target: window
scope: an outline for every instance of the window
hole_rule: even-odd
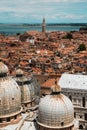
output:
[[[81,125],[80,124],[79,129],[83,129],[83,126]]]
[[[16,116],[15,114],[14,119],[17,119],[17,115]]]
[[[70,94],[69,98],[72,102],[72,96]]]
[[[64,126],[64,122],[61,122],[61,126]]]
[[[76,119],[76,112],[74,112],[74,116]]]
[[[87,113],[85,113],[85,119],[87,122]]]
[[[14,98],[11,99],[14,100]]]
[[[8,122],[10,122],[10,118],[8,116],[7,121]]]
[[[85,107],[85,97],[83,97],[83,107]]]
[[[1,98],[0,100],[0,105],[1,103]]]
[[[2,119],[0,119],[0,123],[2,123]]]
[[[25,104],[25,107],[27,107],[27,104]]]
[[[80,115],[80,118],[82,118],[82,115]]]

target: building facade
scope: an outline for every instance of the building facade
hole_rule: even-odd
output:
[[[74,116],[79,122],[79,129],[83,129],[86,130],[87,128],[87,76],[83,75],[77,75],[67,74],[63,74],[60,79],[59,82],[60,86],[61,85],[63,93],[67,96],[69,97],[72,102],[74,106]]]

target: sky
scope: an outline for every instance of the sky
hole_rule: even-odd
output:
[[[0,23],[41,23],[43,18],[44,16],[45,18],[47,23],[87,23],[87,0],[0,0]]]

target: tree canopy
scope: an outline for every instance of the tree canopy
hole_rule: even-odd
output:
[[[86,49],[86,48],[85,44],[80,44],[78,48],[78,51],[85,51]]]

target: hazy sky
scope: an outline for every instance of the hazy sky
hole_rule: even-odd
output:
[[[46,22],[49,23],[67,23],[71,22],[75,23],[82,22],[86,23],[87,21],[87,0],[0,0],[0,23],[40,23],[42,22],[42,18],[44,17],[46,18]]]

